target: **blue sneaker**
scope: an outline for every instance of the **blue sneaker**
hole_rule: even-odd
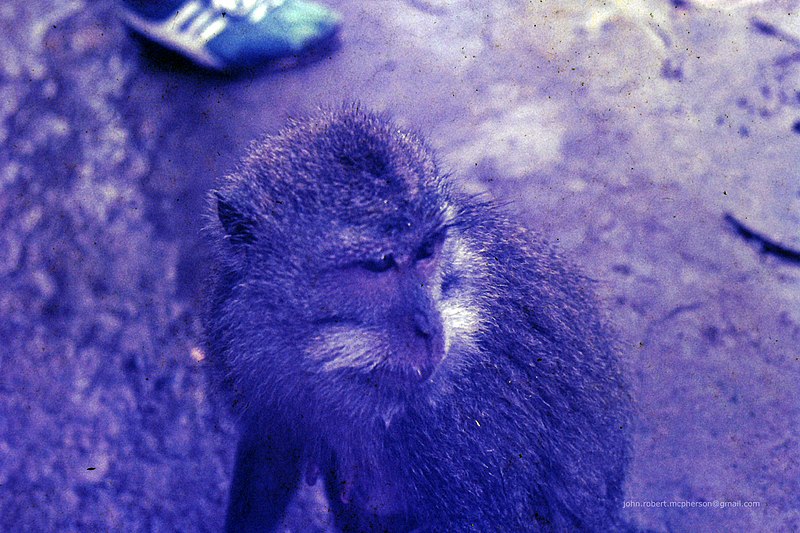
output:
[[[305,0],[123,0],[121,16],[127,26],[137,33],[161,45],[183,54],[197,64],[214,70],[227,71],[255,65],[264,61],[296,54],[309,47],[332,36],[338,29],[341,19],[337,13],[321,5]]]

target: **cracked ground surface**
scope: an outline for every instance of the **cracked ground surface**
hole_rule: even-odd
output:
[[[625,360],[640,413],[625,498],[632,501],[760,502],[758,507],[690,508],[639,507],[624,510],[628,519],[657,531],[796,531],[800,529],[800,274],[797,264],[763,253],[731,229],[726,214],[788,249],[800,249],[800,2],[623,2],[329,1],[346,17],[338,48],[293,68],[275,65],[234,78],[212,76],[144,49],[123,30],[111,2],[31,0],[0,5],[0,485],[0,529],[19,531],[218,531],[221,526],[235,438],[232,422],[214,401],[203,374],[197,317],[208,255],[200,236],[205,191],[240,157],[249,140],[280,125],[289,115],[355,98],[426,134],[464,187],[506,200],[525,222],[554,241],[597,279],[623,339]],[[286,526],[299,531],[327,527],[313,493],[296,504]]]

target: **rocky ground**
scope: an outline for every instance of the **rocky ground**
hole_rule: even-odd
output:
[[[149,49],[129,37],[109,1],[28,0],[0,5],[0,456],[0,530],[17,531],[217,531],[221,528],[235,436],[232,422],[214,400],[204,377],[197,316],[208,254],[201,238],[204,196],[214,179],[230,169],[250,139],[311,108],[356,99],[426,134],[465,187],[507,200],[523,220],[552,239],[597,279],[624,340],[625,358],[640,413],[626,499],[637,502],[708,502],[709,508],[634,507],[624,511],[629,519],[657,531],[800,531],[800,130],[800,2],[644,1],[479,2],[472,0],[329,0],[346,17],[338,45],[294,64],[279,63],[235,77],[213,76]],[[326,525],[305,512],[313,504],[301,502],[286,524],[300,530]],[[714,507],[714,502],[742,502],[742,506]]]

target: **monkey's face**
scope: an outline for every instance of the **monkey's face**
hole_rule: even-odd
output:
[[[340,398],[339,390],[355,388],[362,393],[349,396],[396,400],[424,394],[427,386],[436,380],[454,342],[474,331],[477,324],[474,301],[455,280],[472,267],[457,234],[462,230],[448,189],[429,150],[412,134],[403,132],[378,117],[352,110],[339,114],[324,114],[293,126],[255,146],[239,171],[231,175],[214,195],[223,262],[222,267],[235,295],[228,299],[235,316],[227,317],[246,338],[237,338],[234,367],[240,380],[261,379],[267,394],[290,394],[280,387],[286,374],[305,376],[304,384],[320,398]]]
[[[442,271],[442,251],[446,236],[445,229],[437,229],[422,235],[413,235],[410,239],[393,238],[390,247],[377,245],[363,246],[369,241],[365,238],[357,252],[345,256],[336,265],[319,272],[311,289],[310,302],[312,333],[305,348],[305,357],[319,365],[322,372],[367,387],[379,387],[382,392],[413,393],[414,389],[429,379],[445,355],[445,342],[440,308]]]

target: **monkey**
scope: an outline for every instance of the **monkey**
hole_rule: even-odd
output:
[[[336,528],[342,531],[620,531],[630,527],[620,518],[626,469],[630,458],[631,399],[621,367],[618,341],[594,293],[593,282],[537,233],[518,224],[496,201],[461,191],[422,136],[356,104],[320,110],[289,121],[282,129],[253,143],[242,162],[209,192],[208,234],[215,251],[205,322],[207,347],[223,388],[231,393],[241,425],[225,525],[227,531],[273,531],[300,484],[322,481]]]

